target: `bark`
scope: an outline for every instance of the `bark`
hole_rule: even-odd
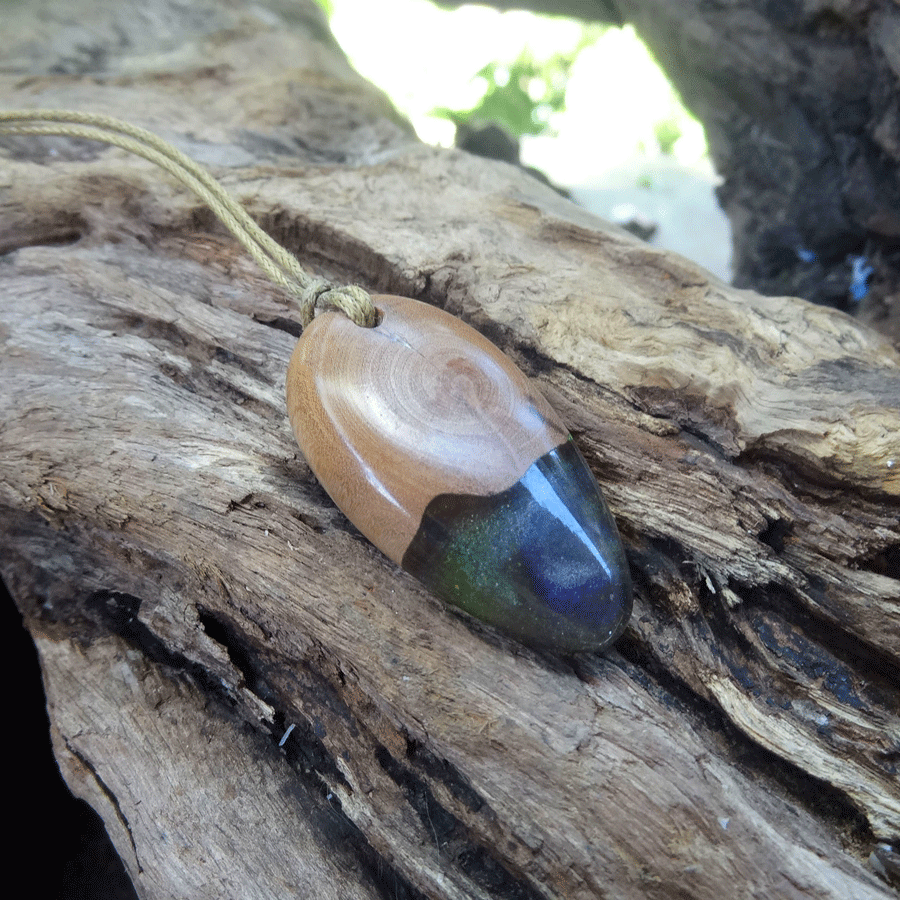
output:
[[[632,21],[706,128],[713,159],[725,179],[717,194],[733,226],[735,283],[771,294],[792,294],[852,311],[900,343],[900,97],[900,8],[895,0],[881,0],[762,3],[752,0],[721,6],[691,0],[675,3],[640,0],[621,0],[619,6],[626,20]],[[853,256],[861,256],[873,270],[870,287],[862,301],[852,295]]]
[[[892,897],[900,819],[900,359],[888,341],[833,309],[731,289],[683,259],[656,251],[581,211],[514,167],[418,145],[384,98],[348,68],[313,3],[5,3],[4,103],[100,110],[155,129],[204,162],[311,271],[439,304],[479,328],[524,366],[569,424],[620,522],[636,587],[636,613],[613,652],[567,659],[533,653],[450,612],[364,541],[328,500],[299,455],[283,409],[284,373],[296,333],[291,308],[199,205],[146,163],[97,145],[52,139],[3,139],[0,161],[0,367],[0,530],[2,574],[39,649],[57,759],[69,785],[99,811],[141,897],[540,898]]]

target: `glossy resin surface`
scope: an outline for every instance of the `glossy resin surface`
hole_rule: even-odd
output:
[[[509,490],[486,496],[444,494],[433,499],[427,507],[419,530],[404,556],[402,565],[444,600],[530,644],[565,651],[593,650],[609,644],[623,632],[631,612],[631,584],[626,560],[615,523],[588,468],[571,440],[539,458]]]
[[[302,334],[291,360],[287,381],[288,412],[302,452],[319,480],[341,510],[385,554],[408,569],[446,601],[528,643],[563,650],[600,649],[620,634],[630,612],[631,600],[627,566],[615,525],[590,473],[555,412],[511,360],[475,330],[439,309],[404,298],[377,296],[381,322],[374,328],[361,328],[339,313],[321,313]]]

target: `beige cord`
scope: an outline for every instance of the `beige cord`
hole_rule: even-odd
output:
[[[70,110],[27,110],[0,111],[0,134],[31,135],[55,135],[92,140],[110,144],[140,156],[163,168],[203,200],[250,254],[270,279],[287,290],[299,302],[301,326],[306,327],[312,319],[316,305],[336,307],[361,326],[371,327],[377,323],[377,315],[371,295],[356,285],[338,286],[307,274],[294,256],[273,240],[204,168],[154,133],[109,116],[71,111]]]

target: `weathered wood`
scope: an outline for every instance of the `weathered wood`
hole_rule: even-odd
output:
[[[579,210],[513,168],[415,144],[378,94],[347,69],[311,5],[141,2],[91,12],[93,45],[78,73],[58,69],[84,35],[31,3],[5,4],[6,60],[0,80],[6,104],[84,108],[116,114],[155,129],[207,162],[270,231],[318,273],[442,305],[489,335],[530,373],[573,432],[604,488],[624,534],[637,590],[637,613],[615,653],[567,660],[533,654],[450,613],[360,537],[330,503],[297,452],[283,406],[284,372],[293,347],[289,307],[199,206],[148,165],[112,150],[56,140],[4,139],[0,170],[0,367],[0,534],[3,575],[40,649],[57,756],[70,785],[99,809],[142,897],[298,896],[475,898],[894,897],[875,873],[900,831],[900,562],[900,360],[888,342],[832,309],[730,289],[685,260],[652,250]]]

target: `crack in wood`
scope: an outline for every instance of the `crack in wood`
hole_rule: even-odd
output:
[[[85,609],[94,612],[112,633],[117,634],[151,661],[174,671],[192,677],[200,688],[227,709],[234,710],[237,705],[237,699],[223,683],[203,666],[170,647],[143,622],[139,619],[138,614],[143,601],[139,598],[121,591],[109,590],[98,590],[84,600]]]
[[[117,817],[127,833],[139,874],[143,872],[136,844],[130,824],[127,819],[114,792],[108,786],[90,760],[77,749],[73,745],[68,738],[64,738],[64,742],[67,749],[90,773],[97,786],[110,803],[115,811]]]
[[[433,837],[434,844],[439,853],[452,861],[467,877],[497,900],[546,900],[547,895],[534,889],[521,875],[516,875],[493,855],[492,851],[473,839],[466,825],[448,809],[440,804],[426,781],[418,776],[392,756],[385,746],[376,749],[376,759],[383,769],[398,786],[419,818],[426,833]],[[482,815],[484,802],[469,790],[466,797],[468,803],[476,802]],[[410,745],[415,756],[419,753],[414,745]]]

